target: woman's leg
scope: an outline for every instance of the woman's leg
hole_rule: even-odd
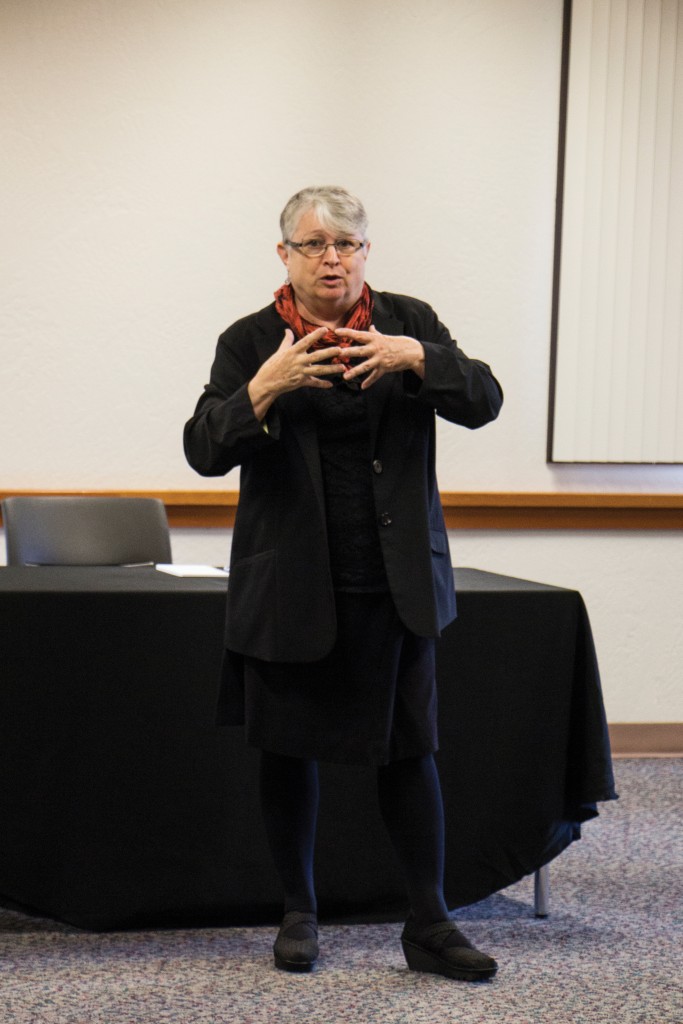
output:
[[[396,761],[379,767],[377,775],[379,803],[383,820],[403,871],[413,918],[418,926],[427,925],[447,918],[448,912],[443,893],[445,834],[442,797],[438,774],[433,755],[428,755]]]
[[[313,872],[313,863],[319,792],[317,762],[264,752],[261,756],[260,773],[260,792],[263,817],[272,855],[284,889],[284,914],[273,949],[275,965],[282,970],[299,972],[312,970],[319,955],[316,899]]]
[[[275,754],[263,751],[261,755],[259,784],[262,814],[272,856],[284,889],[284,912],[294,911],[313,913],[317,911],[313,872],[313,865],[319,794],[317,762]]]
[[[397,761],[378,768],[378,789],[381,812],[404,874],[411,907],[411,913],[402,934],[402,944],[408,965],[411,969],[444,975],[455,979],[473,981],[489,978],[495,974],[497,966],[494,960],[474,948],[449,917],[443,890],[445,834],[442,797],[436,765],[431,755]]]

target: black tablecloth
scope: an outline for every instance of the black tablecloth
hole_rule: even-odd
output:
[[[245,923],[278,919],[281,900],[258,811],[256,784],[257,752],[245,747],[240,729],[215,727],[213,719],[221,655],[225,580],[176,578],[149,568],[1,567],[0,573],[0,902],[87,928]],[[580,836],[580,823],[596,814],[596,802],[615,798],[606,724],[591,632],[582,598],[577,592],[467,569],[455,569],[459,614],[437,645],[441,748],[438,755],[447,814],[447,896],[452,906],[474,902],[536,870]],[[322,792],[316,872],[321,914],[369,915],[400,910],[404,903],[401,878],[379,818],[372,768],[321,765]]]

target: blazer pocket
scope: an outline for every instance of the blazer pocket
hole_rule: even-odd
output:
[[[238,559],[230,565],[230,571],[228,588],[229,600],[244,613],[255,608],[260,612],[274,602],[274,577],[275,549],[271,549]]]
[[[430,542],[432,551],[436,553],[445,555],[449,554],[449,545],[447,535],[441,531],[430,529]]]
[[[237,559],[230,565],[230,572],[248,571],[255,566],[258,568],[259,564],[263,565],[268,560],[272,560],[276,549],[272,548]]]
[[[235,561],[230,568],[226,612],[226,646],[241,653],[246,653],[261,658],[266,657],[276,632],[274,613],[277,603],[275,579],[275,550],[268,550]]]

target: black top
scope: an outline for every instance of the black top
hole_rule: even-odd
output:
[[[359,592],[386,591],[388,586],[380,545],[372,485],[370,442],[365,393],[358,389],[351,389],[342,382],[330,389],[320,390],[312,389],[309,393],[316,421],[324,488],[330,562],[334,587],[338,590]]]

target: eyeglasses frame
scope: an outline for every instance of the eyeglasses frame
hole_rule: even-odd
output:
[[[294,249],[306,258],[313,259],[320,258],[325,255],[329,247],[332,245],[340,258],[354,256],[362,250],[367,245],[367,240],[361,241],[357,239],[338,239],[333,242],[324,243],[324,248],[318,255],[312,255],[303,251],[303,246],[307,243],[303,242],[295,242],[291,240],[285,239],[284,244]],[[342,241],[345,242],[353,241],[358,243],[358,247],[351,253],[340,253],[338,247]]]

